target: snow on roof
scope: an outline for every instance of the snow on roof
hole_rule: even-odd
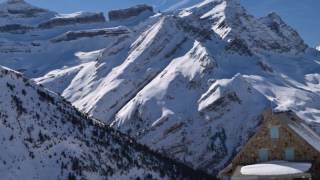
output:
[[[242,175],[257,175],[261,176],[280,175],[288,175],[293,174],[304,173],[309,171],[312,165],[309,163],[301,163],[282,161],[271,161],[265,163],[243,166],[240,171]]]
[[[307,142],[314,148],[319,152],[320,152],[320,136],[315,132],[307,125],[304,123],[299,121],[295,121],[291,120],[288,125],[288,126],[302,138]]]

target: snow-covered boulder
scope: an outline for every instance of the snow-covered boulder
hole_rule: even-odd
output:
[[[146,5],[136,5],[136,6],[125,9],[115,10],[109,11],[108,16],[110,21],[114,21],[125,20],[133,17],[138,16],[142,14],[150,15],[154,14],[153,9],[153,7]]]

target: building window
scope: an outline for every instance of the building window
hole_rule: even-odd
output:
[[[270,130],[270,137],[273,139],[278,139],[279,137],[279,127],[273,126],[275,127],[271,127]]]
[[[295,158],[295,153],[294,148],[286,148],[285,151],[285,160],[289,161],[293,161]]]
[[[269,157],[269,150],[267,149],[260,149],[259,152],[259,160],[263,162],[266,161],[268,161]]]

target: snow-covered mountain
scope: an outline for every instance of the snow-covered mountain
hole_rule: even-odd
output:
[[[37,82],[60,94],[80,110],[135,138],[139,142],[170,157],[196,168],[215,174],[228,163],[259,125],[262,111],[271,106],[278,110],[291,109],[320,133],[320,54],[314,49],[307,46],[297,32],[289,26],[276,14],[272,13],[262,18],[257,18],[251,15],[235,0],[206,0],[196,5],[174,12],[168,12],[147,17],[133,17],[125,21],[98,23],[99,28],[93,28],[93,23],[80,26],[65,26],[61,29],[57,28],[36,31],[41,39],[40,46],[28,48],[31,52],[12,52],[0,53],[0,63],[16,69],[27,68],[24,73],[35,78]],[[31,43],[24,41],[25,35],[9,34],[3,44],[12,48],[23,47],[16,44]],[[90,34],[101,34],[94,37]]]
[[[152,14],[143,14],[137,17],[133,17],[126,20],[108,22],[102,13],[83,12],[79,12],[68,14],[61,14],[33,6],[22,0],[15,0],[5,2],[0,4],[0,64],[20,71],[30,77],[37,77],[42,76],[51,71],[57,69],[61,69],[67,66],[73,66],[78,65],[91,59],[96,59],[97,53],[92,53],[86,54],[86,52],[96,51],[97,52],[107,46],[112,42],[116,41],[116,37],[121,36],[125,36],[129,33],[127,28],[121,26],[124,25],[130,27],[145,19]]]
[[[157,154],[152,152],[144,146],[136,144],[133,140],[122,134],[111,129],[105,125],[95,120],[91,120],[83,114],[79,113],[74,107],[62,98],[25,78],[19,73],[0,67],[0,85],[1,89],[0,100],[0,132],[1,140],[0,171],[1,179],[97,179],[127,179],[134,178],[150,179],[154,178],[159,179],[191,179],[198,178],[209,179],[210,177],[180,164],[176,164],[172,161]]]
[[[2,31],[7,31],[22,32],[30,30],[36,28],[42,28],[46,29],[65,25],[90,23],[105,22],[105,19],[102,13],[97,13],[81,12],[70,14],[58,14],[54,12],[44,9],[33,6],[29,4],[23,0],[9,0],[0,4],[0,23]]]
[[[52,18],[57,14],[53,12],[48,10],[36,7],[29,4],[22,0],[10,0],[0,4],[0,25],[3,27],[13,25],[21,26],[21,28],[25,28],[26,29],[36,25],[47,19]]]
[[[316,48],[319,52],[320,50],[320,46],[317,46]]]
[[[212,29],[219,37],[228,42],[233,41],[237,44],[239,40],[243,40],[244,46],[248,46],[253,50],[257,50],[261,49],[266,50],[282,52],[287,52],[292,51],[301,52],[307,48],[303,41],[296,31],[284,23],[280,17],[273,12],[265,17],[258,19],[247,13],[245,9],[239,5],[239,1],[235,0],[206,0],[199,4],[181,11],[178,16],[182,18],[187,22],[191,22],[196,28],[200,20],[203,29],[207,30]]]

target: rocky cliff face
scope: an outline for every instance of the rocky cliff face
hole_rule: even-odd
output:
[[[295,30],[289,26],[282,20],[280,16],[275,13],[271,13],[264,17],[263,17],[259,19],[260,21],[261,22],[266,25],[283,40],[288,42],[288,44],[291,45],[287,48],[292,49],[296,49],[302,51],[306,49],[307,47],[303,40]]]
[[[189,8],[187,8],[179,13],[179,16],[192,24],[196,24],[200,22],[205,29],[211,28],[215,33],[223,39],[229,42],[237,39],[241,39],[249,46],[257,50],[262,49],[270,51],[285,52],[291,51],[298,52],[304,51],[307,47],[297,32],[283,22],[279,16],[273,13],[264,18],[258,19],[249,14],[240,4],[238,0],[206,0],[199,4]]]
[[[104,16],[103,13],[77,13],[73,14],[70,14],[62,16],[55,17],[45,22],[39,24],[38,27],[41,28],[53,28],[59,26],[63,26],[75,24],[79,24],[98,23],[104,22],[106,21]]]
[[[63,34],[51,40],[52,42],[57,43],[64,41],[72,41],[83,38],[90,38],[98,36],[115,36],[125,35],[130,33],[130,29],[120,26],[119,27],[113,28],[95,29],[90,30],[74,31],[70,31]]]
[[[110,21],[114,21],[125,20],[133,17],[138,16],[142,14],[147,14],[149,15],[154,14],[153,9],[151,6],[145,5],[139,5],[125,9],[115,10],[113,10],[108,13],[109,19]]]

